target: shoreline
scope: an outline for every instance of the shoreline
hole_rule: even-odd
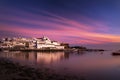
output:
[[[63,74],[63,75],[59,73],[57,73],[54,71],[50,69],[46,68],[39,68],[39,69],[28,66],[23,65],[25,66],[19,64],[18,62],[14,62],[6,58],[0,57],[0,71],[1,69],[0,74],[0,76],[1,80],[86,80],[82,77],[80,77],[68,75]]]
[[[70,52],[74,52],[87,51],[89,52],[94,51],[107,51],[103,49],[73,49],[75,48],[71,49],[72,48],[64,49],[31,49],[27,48],[23,49],[1,49],[0,47],[0,51],[16,51],[29,52],[33,51],[40,52],[55,52],[59,51]]]

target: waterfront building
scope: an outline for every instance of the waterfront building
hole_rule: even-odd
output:
[[[56,49],[64,49],[64,46],[61,46],[59,42],[55,41],[51,41],[49,38],[44,36],[43,38],[37,38],[36,41],[36,48],[41,49],[45,48]]]
[[[5,38],[1,40],[3,41],[0,41],[1,43],[0,44],[0,48],[18,48],[16,49],[22,48],[37,49],[64,49],[64,46],[59,43],[60,42],[50,40],[49,38],[44,36],[45,37],[39,38],[30,38],[32,39],[28,38]]]

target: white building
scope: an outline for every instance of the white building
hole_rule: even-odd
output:
[[[55,41],[51,41],[48,37],[45,37],[41,38],[37,38],[36,41],[36,48],[40,49],[44,48],[57,49],[64,49],[64,46],[61,46],[59,42]]]
[[[2,43],[0,45],[1,48],[12,48],[19,47],[33,49],[37,48],[38,49],[43,49],[47,48],[52,49],[64,49],[64,46],[61,46],[59,42],[55,41],[51,41],[48,37],[45,37],[41,38],[34,38],[30,39],[24,38],[6,38],[1,41]]]

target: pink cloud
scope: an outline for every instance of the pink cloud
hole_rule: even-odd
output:
[[[95,31],[100,29],[104,31],[103,29],[104,27],[106,32],[108,30],[108,26],[105,26],[105,24],[100,22],[97,22],[93,20],[86,18],[84,19],[90,22],[91,24],[95,24],[91,26],[91,25],[81,23],[81,22],[73,20],[60,16],[44,11],[41,11],[45,14],[52,16],[52,17],[45,16],[32,14],[33,13],[22,12],[19,14],[26,15],[28,17],[30,17],[30,19],[26,18],[19,17],[12,15],[14,16],[9,16],[9,15],[5,17],[3,16],[0,17],[0,19],[13,22],[17,22],[23,24],[23,23],[26,24],[32,25],[39,26],[36,28],[33,26],[34,27],[29,27],[29,28],[25,26],[14,24],[8,25],[10,24],[4,23],[6,24],[2,23],[0,25],[0,30],[3,31],[8,31],[18,33],[22,35],[24,35],[32,37],[41,37],[41,35],[46,35],[51,37],[56,40],[64,41],[69,42],[73,44],[75,43],[90,44],[99,44],[109,42],[120,42],[120,35],[116,35],[104,33],[100,33],[96,32]],[[51,28],[52,29],[47,29],[47,28]],[[76,37],[77,38],[72,38],[72,37]],[[40,27],[42,26],[43,28]],[[32,19],[33,18],[35,19]]]

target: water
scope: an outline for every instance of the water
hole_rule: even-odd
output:
[[[0,56],[12,59],[15,61],[18,61],[25,64],[30,64],[39,67],[48,67],[55,70],[60,73],[69,74],[71,74],[79,76],[85,77],[86,80],[120,80],[120,56],[112,56],[111,53],[113,52],[109,51],[104,51],[106,52],[86,52],[74,53],[56,52],[0,52]]]

